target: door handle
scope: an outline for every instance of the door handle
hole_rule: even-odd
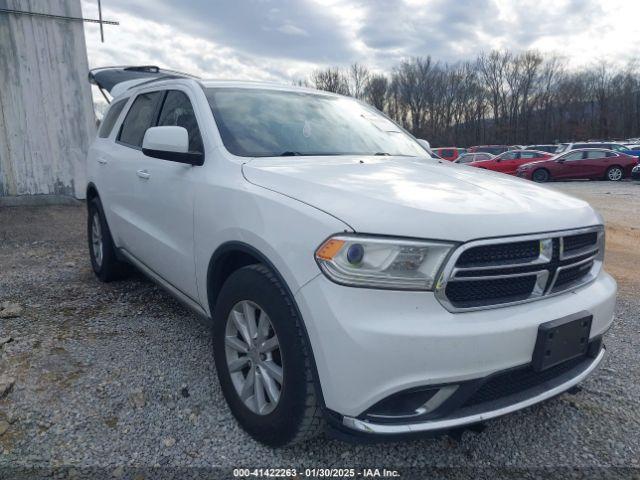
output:
[[[138,177],[145,180],[150,178],[150,173],[146,170],[139,170],[136,172]]]
[[[107,159],[106,159],[102,157],[98,157],[97,160],[98,163],[102,165],[104,165],[108,163]]]

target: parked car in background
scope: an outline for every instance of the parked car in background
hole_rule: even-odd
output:
[[[627,145],[623,145],[629,150],[624,151],[624,153],[636,156],[640,158],[640,144],[625,144]]]
[[[482,161],[489,160],[495,157],[493,154],[487,153],[482,152],[480,153],[465,153],[459,156],[453,163],[461,164],[465,164]]]
[[[520,165],[534,161],[551,158],[552,155],[546,152],[531,150],[514,150],[505,152],[489,160],[479,161],[471,163],[468,165],[476,167],[508,174],[515,175],[517,170]]]
[[[477,146],[470,147],[467,151],[471,153],[477,153],[481,152],[490,153],[494,155],[498,155],[507,151],[516,149],[515,147],[507,145],[483,145]]]
[[[558,155],[546,160],[529,163],[520,166],[517,171],[517,176],[540,182],[546,182],[551,180],[574,179],[604,179],[612,181],[618,181],[630,175],[634,166],[638,164],[638,158],[623,153],[610,150],[590,148],[574,150]]]
[[[558,149],[556,153],[564,153],[573,150],[589,148],[604,149],[611,150],[624,153],[630,153],[630,149],[623,145],[618,143],[612,142],[578,142],[576,143],[562,143]]]
[[[558,153],[559,144],[537,144],[535,145],[529,145],[524,147],[524,150],[533,150],[542,151],[553,154]]]
[[[467,149],[456,147],[439,147],[432,150],[441,158],[445,160],[452,161],[456,160],[461,154],[466,153]]]

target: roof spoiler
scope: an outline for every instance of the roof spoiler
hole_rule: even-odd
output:
[[[151,65],[143,66],[113,66],[96,68],[89,71],[88,78],[90,83],[96,85],[108,103],[110,102],[105,90],[113,97],[117,96],[135,85],[166,78],[185,78],[198,79],[198,77],[182,72],[166,69]]]

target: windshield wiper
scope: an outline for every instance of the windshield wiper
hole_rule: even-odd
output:
[[[303,155],[299,152],[293,151],[285,151],[278,155],[282,157],[285,156],[299,156]]]
[[[391,156],[391,154],[386,152],[377,152],[373,154],[376,156]]]

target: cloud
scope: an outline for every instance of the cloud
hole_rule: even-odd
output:
[[[302,36],[309,36],[308,32],[301,28],[291,24],[286,24],[276,28],[279,32],[287,35]]]
[[[478,53],[498,48],[517,51],[532,48],[562,54],[575,66],[590,64],[604,58],[621,64],[640,54],[640,44],[637,40],[637,20],[640,16],[640,3],[621,0],[220,0],[194,0],[182,2],[167,0],[109,0],[103,2],[104,18],[120,20],[119,27],[106,26],[106,44],[99,43],[98,27],[94,24],[85,24],[90,65],[95,66],[110,64],[153,64],[183,70],[209,78],[237,78],[288,82],[307,77],[313,69],[330,65],[346,66],[356,61],[377,70],[391,70],[402,58],[431,55],[437,61],[454,62],[475,57]],[[82,0],[83,14],[92,17],[97,16],[95,0]]]

